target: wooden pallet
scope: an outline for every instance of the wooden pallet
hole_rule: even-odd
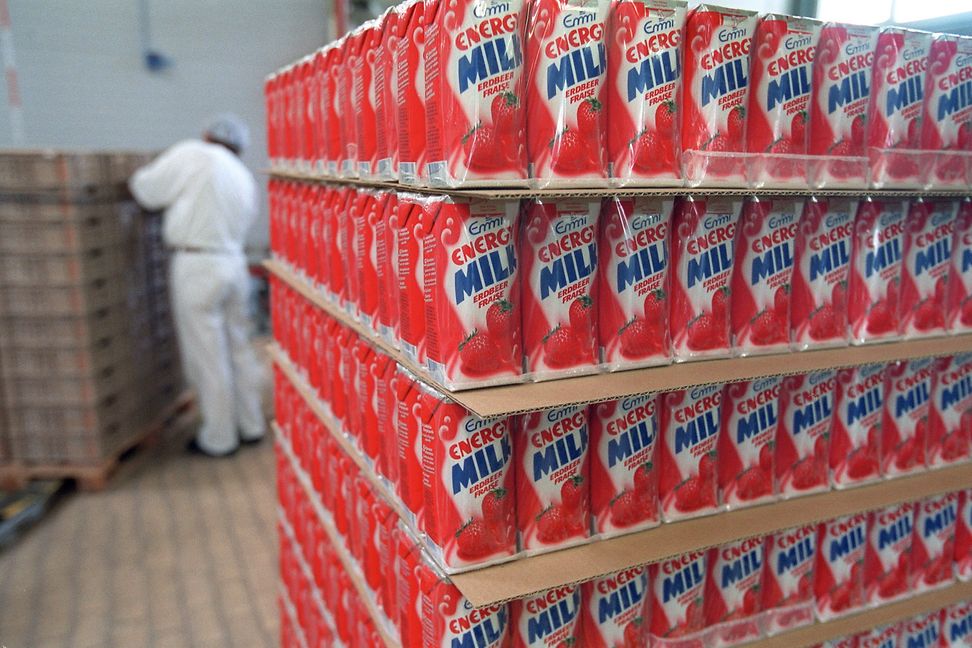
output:
[[[60,479],[73,479],[79,490],[89,492],[101,491],[106,488],[111,477],[118,469],[122,463],[141,450],[157,446],[165,430],[173,426],[178,420],[188,416],[193,412],[195,400],[191,392],[187,391],[177,396],[173,401],[157,418],[121,444],[107,456],[93,463],[77,464],[25,464],[16,462],[0,465],[0,489],[11,490],[20,490],[29,482],[35,480]]]

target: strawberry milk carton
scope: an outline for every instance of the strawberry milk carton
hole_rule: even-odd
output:
[[[572,640],[580,636],[582,611],[582,587],[578,585],[569,585],[554,588],[538,594],[514,601],[510,605],[512,622],[513,648],[557,648],[562,645],[569,645]]]
[[[901,627],[899,622],[876,627],[867,632],[858,635],[858,644],[859,648],[896,648],[900,645],[899,640]]]
[[[424,287],[428,366],[434,378],[449,389],[473,387],[518,381],[522,374],[522,362],[520,326],[520,289],[517,256],[518,224],[518,203],[514,201],[496,201],[447,199],[430,205],[432,212],[423,252],[426,279]]]
[[[941,335],[945,333],[945,305],[954,236],[954,222],[961,203],[957,200],[929,201],[918,199],[911,202],[909,213],[905,222],[902,278],[899,302],[899,331],[905,339]]]
[[[378,308],[379,292],[378,275],[376,266],[377,248],[376,232],[378,227],[378,221],[384,218],[378,192],[370,190],[359,190],[359,207],[353,212],[354,222],[355,254],[357,281],[357,309],[359,320],[371,330],[378,332]]]
[[[967,108],[970,104],[968,95],[962,93],[966,82],[972,78],[972,38],[946,34],[936,34],[932,37],[925,77],[923,107],[920,120],[921,127],[920,148],[927,153],[921,155],[923,183],[927,189],[962,189],[969,185],[972,159],[972,115]]]
[[[744,186],[746,182],[746,156],[739,154],[746,150],[745,128],[746,122],[746,108],[749,102],[751,63],[751,44],[758,20],[757,12],[701,4],[689,13],[686,25],[683,71],[681,140],[685,178],[689,186]]]
[[[817,534],[817,555],[814,587],[817,619],[821,621],[829,620],[859,608],[864,604],[864,560],[867,541],[868,513],[856,513],[819,524]]]
[[[424,240],[430,229],[431,216],[436,210],[436,202],[441,201],[440,197],[432,198],[415,194],[399,193],[398,236],[399,325],[401,348],[407,357],[420,366],[425,365],[427,341],[426,337]]]
[[[538,187],[579,186],[602,186],[607,184],[608,170],[606,150],[607,54],[605,31],[608,24],[610,0],[532,0],[529,4],[529,17],[526,27],[526,107],[527,157],[531,176]]]
[[[339,100],[343,149],[339,161],[339,176],[343,178],[357,178],[357,119],[348,117],[356,114],[357,107],[356,103],[357,99],[354,86],[354,71],[358,63],[358,59],[362,54],[366,25],[361,25],[341,39],[342,58],[340,64],[338,83]]]
[[[865,146],[867,115],[871,91],[871,74],[879,31],[877,27],[830,23],[825,23],[821,29],[815,56],[811,86],[810,126],[808,152],[813,156],[821,156],[811,162],[811,184],[818,188],[856,188],[865,186],[867,179],[867,165]]]
[[[870,364],[838,371],[836,390],[836,412],[830,438],[830,456],[831,484],[836,488],[844,488],[878,480],[881,474],[880,467],[881,426],[883,409],[885,364]]]
[[[399,611],[399,632],[403,646],[421,646],[423,639],[423,591],[419,580],[424,559],[421,550],[421,546],[405,525],[401,524],[398,528],[398,540],[395,549],[397,555],[398,569],[395,575],[398,597],[401,604]]]
[[[376,62],[382,38],[382,29],[376,20],[364,22],[361,36],[362,42],[360,53],[353,61],[353,78],[355,131],[357,138],[357,176],[362,179],[369,180],[375,179],[378,162],[378,155],[376,126],[383,117],[376,112],[376,96],[381,92],[376,83]]]
[[[374,169],[374,180],[397,180],[398,150],[397,115],[397,97],[398,85],[396,58],[399,38],[401,36],[398,7],[391,7],[379,18],[381,33],[376,48],[374,73],[375,93],[374,103],[376,114],[376,165]]]
[[[399,147],[399,179],[403,184],[416,185],[426,184],[426,136],[425,73],[426,3],[421,0],[410,0],[401,6],[398,19],[400,34],[396,56],[398,87],[397,106]]]
[[[399,466],[399,497],[406,511],[406,519],[414,528],[419,528],[422,521],[425,498],[423,487],[421,413],[424,401],[435,399],[420,387],[413,374],[399,366],[398,370],[397,391],[398,414],[397,421],[397,442]]]
[[[656,449],[659,428],[655,394],[646,394],[590,405],[592,458],[591,465],[591,513],[595,533],[606,537],[655,526],[659,523],[658,476]]]
[[[959,492],[958,511],[958,517],[956,522],[954,562],[957,577],[963,581],[972,580],[972,489],[967,489]]]
[[[713,513],[720,509],[717,479],[717,443],[719,435],[723,392],[722,385],[708,385],[665,393],[658,398],[661,415],[662,442],[659,448],[659,494],[663,518],[667,521]]]
[[[707,646],[731,646],[760,636],[760,627],[756,617],[761,611],[761,586],[763,575],[765,541],[763,537],[752,537],[708,549],[706,586],[704,600],[707,624],[710,628]]]
[[[910,618],[901,622],[901,633],[897,644],[906,648],[936,648],[940,646],[941,615],[939,610],[930,613]]]
[[[932,42],[932,33],[885,26],[879,33],[874,59],[871,95],[867,120],[867,146],[870,170],[870,183],[872,187],[920,188],[923,183],[920,169],[921,121],[928,57]]]
[[[379,191],[376,197],[376,208],[379,215],[373,236],[375,240],[375,265],[377,281],[377,314],[376,318],[377,330],[382,339],[394,346],[398,347],[399,327],[398,310],[399,306],[398,281],[398,193],[393,191]]]
[[[338,41],[325,46],[323,50],[324,54],[324,77],[321,89],[322,112],[325,129],[326,158],[324,162],[324,174],[331,177],[338,177],[340,160],[343,153],[342,118],[340,78],[343,53]]]
[[[586,406],[575,406],[539,411],[521,416],[515,437],[517,498],[516,507],[521,548],[527,552],[561,547],[581,541],[590,536],[589,505],[590,466],[588,456],[590,431]]]
[[[650,633],[652,645],[662,648],[703,648],[705,637],[702,633],[706,624],[704,597],[706,590],[706,576],[707,550],[699,550],[648,565],[651,590],[651,618]]]
[[[952,264],[949,274],[949,284],[946,297],[946,327],[950,333],[962,333],[972,331],[972,200],[962,200],[954,224],[954,235],[952,247]]]
[[[670,324],[675,362],[713,357],[726,357],[730,355],[730,283],[734,258],[735,234],[742,204],[739,200],[686,196],[676,203],[672,229],[672,260]]]
[[[911,580],[910,589],[915,592],[923,592],[950,584],[955,578],[953,563],[959,494],[955,492],[931,497],[920,501],[917,506],[911,555]]]
[[[951,605],[942,611],[941,628],[940,636],[941,646],[948,648],[967,648],[972,638],[972,601],[966,601]]]
[[[747,149],[753,156],[750,173],[754,186],[783,187],[806,187],[808,177],[806,159],[808,140],[808,119],[811,96],[813,63],[822,23],[815,20],[775,14],[768,14],[761,17],[754,36],[751,90],[749,98],[746,129]]]
[[[933,376],[935,371],[935,358],[922,358],[888,364],[886,372],[883,421],[881,427],[881,439],[882,472],[885,476],[892,477],[924,470],[926,465],[925,454]]]
[[[597,370],[597,220],[599,204],[595,202],[536,202],[529,205],[524,216],[519,254],[522,265],[523,344],[526,370],[539,380],[571,374],[592,373]]]
[[[723,392],[722,417],[718,446],[719,468],[719,483],[723,501],[730,509],[761,503],[774,499],[776,492],[774,480],[774,449],[779,417],[779,399],[782,383],[781,377],[773,376],[754,380],[726,384]]]
[[[764,615],[762,622],[763,632],[771,636],[793,628],[813,623],[813,600],[814,566],[816,554],[816,527],[809,525],[779,532],[767,537],[765,550],[766,564],[764,569],[761,590]]]
[[[611,127],[608,132],[608,150],[613,184],[620,186],[677,185],[681,183],[678,123],[681,79],[682,41],[687,5],[681,0],[613,0],[611,8],[611,19],[608,42],[608,59],[610,75],[607,90]]]
[[[731,319],[733,346],[736,353],[743,356],[764,353],[783,352],[789,350],[790,287],[794,261],[794,246],[804,201],[797,199],[752,198],[746,201],[736,230],[735,257],[731,291],[732,296]]]
[[[649,566],[638,566],[586,582],[582,586],[583,619],[582,623],[583,645],[592,648],[613,648],[618,645],[630,646],[634,648],[646,648],[648,644],[648,633],[650,621],[650,594],[648,576]]]
[[[858,344],[874,341],[892,340],[898,338],[898,301],[902,269],[905,215],[907,211],[907,202],[894,199],[875,201],[868,198],[860,203],[854,227],[854,241],[848,300],[848,316],[852,334],[852,342]]]
[[[776,431],[775,448],[775,466],[778,491],[784,499],[829,490],[829,443],[836,398],[836,370],[822,370],[783,378],[779,401],[779,424]]]
[[[865,558],[865,600],[872,605],[882,605],[902,597],[908,594],[910,571],[912,540],[916,506],[912,503],[908,502],[870,512],[867,548]]]
[[[454,186],[484,184],[526,184],[527,177],[523,70],[524,52],[521,20],[524,16],[522,0],[463,0],[456,2],[426,2],[425,86],[427,117],[427,165],[430,183],[437,186]]]
[[[970,457],[970,443],[972,443],[972,354],[960,354],[955,356],[936,358],[933,376],[931,400],[929,410],[928,435],[925,448],[926,464],[930,469],[966,460]]]
[[[448,579],[438,575],[430,565],[426,564],[419,567],[422,608],[420,622],[423,629],[421,642],[414,645],[431,646],[475,646],[485,648],[503,648],[510,644],[512,634],[509,609],[506,603],[496,604],[481,608],[475,608]]]
[[[601,261],[599,271],[599,332],[601,361],[611,370],[666,364],[672,360],[669,321],[669,229],[673,205],[672,199],[630,198],[615,198],[604,202],[601,209],[599,245]]]

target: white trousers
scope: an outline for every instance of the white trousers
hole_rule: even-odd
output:
[[[262,437],[266,426],[261,403],[262,386],[266,378],[249,340],[250,326],[248,314],[249,282],[246,259],[241,255],[175,252],[171,260],[170,281],[174,318],[187,379],[197,393],[202,417],[202,426],[197,435],[197,443],[205,451],[216,454],[228,453],[238,447],[240,436],[248,441]]]

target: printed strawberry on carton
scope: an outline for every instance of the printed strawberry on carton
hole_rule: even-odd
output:
[[[965,489],[959,493],[958,510],[958,517],[956,521],[955,536],[955,548],[954,557],[956,576],[961,580],[967,582],[972,580],[972,489]]]
[[[961,203],[957,200],[928,200],[916,199],[911,202],[904,229],[904,243],[900,306],[899,331],[905,339],[941,335],[945,334],[945,317],[946,295],[952,261],[952,247],[954,239],[954,225]]]
[[[811,525],[778,532],[766,538],[765,556],[766,560],[761,587],[761,608],[764,612],[761,625],[764,634],[771,636],[787,630],[813,623],[814,586],[814,565],[816,557],[816,528]]]
[[[926,443],[929,425],[929,408],[932,395],[932,384],[935,367],[935,358],[922,358],[888,364],[886,372],[881,448],[883,474],[890,477],[914,473],[924,470],[926,465]]]
[[[882,605],[906,596],[909,591],[912,542],[916,506],[911,503],[903,503],[870,512],[868,542],[865,557],[865,600],[872,605]]]
[[[582,607],[583,619],[581,623],[583,644],[587,648],[615,648],[620,645],[629,648],[648,648],[651,607],[650,608],[649,566],[638,566],[586,582],[582,586]]]
[[[968,460],[972,441],[972,354],[961,354],[935,359],[929,415],[928,433],[925,450],[927,467],[934,468]]]
[[[856,513],[819,524],[817,534],[817,555],[814,586],[817,620],[826,621],[848,613],[864,605],[864,560],[867,541],[868,513]]]
[[[708,549],[706,584],[704,599],[705,616],[709,631],[706,645],[716,647],[731,646],[757,638],[761,635],[758,616],[762,610],[762,597],[761,588],[765,558],[765,539],[761,537],[752,537]]]
[[[946,292],[945,318],[947,331],[954,334],[972,331],[972,200],[961,200],[954,224],[954,235],[951,251],[951,267],[948,274],[949,282]]]
[[[608,182],[607,145],[607,110],[608,60],[606,42],[610,0],[531,0],[528,4],[528,21],[526,25],[526,126],[527,158],[533,183],[538,187],[605,186]]]
[[[651,620],[650,631],[651,645],[661,648],[702,648],[707,645],[705,606],[707,563],[708,551],[699,550],[654,563],[648,566],[651,589]]]
[[[720,431],[723,391],[722,385],[709,385],[665,393],[660,398],[658,405],[661,415],[662,442],[657,451],[659,466],[659,496],[664,521],[669,521],[714,513],[721,509],[719,505],[717,445]]]
[[[682,93],[681,143],[683,152],[683,170],[689,186],[746,186],[746,109],[749,104],[751,64],[751,44],[758,20],[757,12],[701,4],[689,12],[686,22]]]
[[[669,229],[673,206],[673,200],[640,198],[628,199],[615,198],[604,202],[601,209],[599,243],[600,256],[599,281],[599,343],[601,360],[610,371],[671,363],[671,340],[669,328]]]
[[[924,99],[920,120],[920,148],[925,152],[921,155],[923,184],[926,188],[939,189],[964,189],[972,180],[972,118],[961,98],[963,81],[972,78],[972,38],[946,34],[935,34],[932,38],[925,75]]]
[[[431,565],[423,562],[418,568],[422,604],[420,622],[423,629],[421,642],[413,645],[430,646],[475,646],[483,648],[504,648],[510,645],[512,632],[509,606],[505,602],[480,608],[474,607],[449,580],[437,573]]]
[[[719,459],[719,486],[724,504],[732,509],[766,502],[776,498],[774,455],[775,441],[779,418],[779,400],[782,378],[776,376],[726,384],[722,398],[722,416],[717,451]]]
[[[837,374],[835,415],[830,438],[830,465],[832,486],[839,489],[877,481],[881,476],[881,428],[883,413],[885,364],[870,364],[841,370]]]
[[[911,554],[911,569],[910,590],[919,593],[946,586],[955,580],[955,574],[953,565],[959,493],[953,492],[924,499],[917,504],[914,527],[914,535]]]
[[[943,648],[958,648],[968,646],[972,635],[972,601],[963,601],[947,607],[942,610],[940,640]]]
[[[417,365],[424,366],[427,358],[425,287],[425,271],[424,240],[430,230],[433,216],[442,197],[431,197],[414,194],[399,193],[398,234],[399,327],[402,352]]]
[[[941,626],[941,610],[932,612],[907,619],[901,622],[901,632],[898,645],[915,648],[936,648],[940,646]]]
[[[426,140],[427,136],[425,94],[425,43],[427,23],[426,14],[427,4],[422,0],[409,0],[401,6],[398,19],[400,34],[396,56],[398,85],[397,106],[399,145],[399,182],[408,185],[426,185]]]
[[[785,498],[827,491],[829,487],[830,434],[836,401],[836,372],[831,369],[783,378],[779,401],[779,424],[777,428],[775,442],[775,470],[778,492]]]
[[[522,599],[516,600],[510,603],[512,643],[512,648],[560,648],[574,645],[582,631],[582,585],[567,585],[548,590]]]
[[[592,405],[590,410],[592,459],[590,491],[591,509],[594,530],[601,538],[657,526],[660,520],[658,494],[658,462],[656,451],[659,429],[655,394],[645,394]]]
[[[682,41],[686,15],[686,3],[681,0],[612,0],[608,43],[608,66],[607,107],[612,123],[607,135],[609,160],[613,186],[626,186],[681,185],[679,133],[678,128],[680,120]]]

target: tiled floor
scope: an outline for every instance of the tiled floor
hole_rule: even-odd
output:
[[[270,438],[257,447],[243,448],[234,458],[217,460],[189,457],[183,450],[184,436],[169,435],[160,447],[141,452],[113,478],[107,491],[93,494],[69,493],[46,518],[10,548],[0,552],[0,646],[7,648],[133,648],[277,646],[278,640],[274,465]]]

